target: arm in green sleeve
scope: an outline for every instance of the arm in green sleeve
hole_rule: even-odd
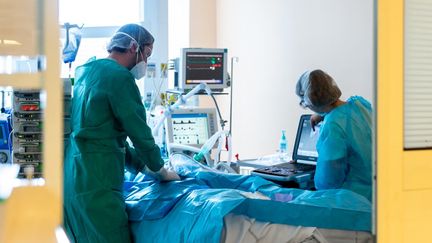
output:
[[[144,169],[146,164],[150,170],[155,172],[160,170],[162,167],[164,162],[161,157],[159,147],[156,145],[150,129],[146,122],[145,110],[140,98],[139,92],[137,86],[128,79],[126,80],[118,80],[123,85],[118,85],[109,96],[112,109],[115,116],[122,126],[126,133],[132,141],[136,155],[139,159],[135,160],[135,162],[131,164],[138,172]]]

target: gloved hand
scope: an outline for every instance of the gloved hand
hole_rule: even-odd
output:
[[[180,178],[179,176],[176,172],[172,170],[168,170],[164,167],[162,167],[156,174],[159,180],[162,181],[169,181],[180,180]]]
[[[313,130],[314,132],[315,130],[315,126],[319,124],[322,120],[323,122],[324,117],[317,114],[313,114],[310,119],[310,123]]]

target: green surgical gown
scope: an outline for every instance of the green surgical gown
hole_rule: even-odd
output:
[[[154,171],[158,171],[163,165],[159,148],[155,143],[151,130],[146,123],[145,110],[140,98],[140,94],[132,75],[127,69],[111,59],[93,59],[77,68],[73,92],[71,125],[72,133],[65,149],[64,176],[64,220],[66,231],[73,242],[112,242],[121,243],[130,241],[127,215],[122,190],[124,176],[125,162],[127,168],[135,172],[143,170],[145,166]],[[134,151],[129,147],[126,141],[127,135],[133,143]]]

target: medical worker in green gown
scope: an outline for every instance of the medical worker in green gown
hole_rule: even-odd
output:
[[[365,99],[359,96],[353,96],[344,101],[340,99],[342,93],[331,76],[321,70],[315,70],[303,73],[297,83],[296,89],[296,93],[300,98],[300,103],[303,107],[308,108],[318,114],[311,117],[312,123],[317,123],[322,122],[319,138],[317,142],[318,159],[314,179],[316,190],[335,189],[347,189],[355,192],[372,201],[372,126],[373,113],[371,104]]]
[[[128,223],[128,218],[122,193],[125,167],[134,173],[146,170],[153,173],[158,179],[167,181],[180,179],[177,174],[164,168],[159,149],[155,142],[150,129],[146,123],[146,115],[135,80],[144,77],[147,61],[152,52],[154,39],[146,29],[136,24],[129,24],[121,27],[113,36],[107,46],[108,57],[101,59],[92,59],[76,69],[75,82],[73,93],[71,126],[72,132],[66,151],[64,169],[64,222],[68,236],[72,242],[113,242],[117,243],[130,242]],[[125,140],[128,136],[132,142],[134,148],[130,147]]]

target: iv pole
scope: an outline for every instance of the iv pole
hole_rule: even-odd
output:
[[[229,128],[228,141],[227,139],[229,149],[228,154],[227,162],[230,164],[232,159],[232,118],[233,111],[232,107],[233,103],[233,91],[234,69],[234,61],[236,64],[239,60],[239,58],[237,57],[232,57],[231,60],[231,66],[230,93],[230,111],[229,122],[230,120]]]

